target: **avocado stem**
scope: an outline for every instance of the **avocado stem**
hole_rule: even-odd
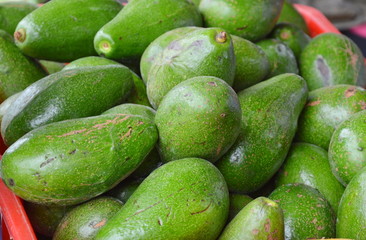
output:
[[[14,37],[17,41],[21,42],[24,42],[26,38],[26,33],[25,29],[22,28],[18,30],[14,33]]]
[[[217,37],[215,38],[216,42],[221,43],[225,43],[227,40],[227,33],[225,32],[221,32],[215,36]]]
[[[107,41],[101,41],[99,44],[99,48],[102,53],[109,53],[111,50],[111,44]]]

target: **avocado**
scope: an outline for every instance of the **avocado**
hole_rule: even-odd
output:
[[[66,64],[57,62],[44,60],[39,60],[39,62],[46,71],[48,74],[52,74],[60,71],[66,66],[64,65]]]
[[[140,58],[145,50],[152,41],[164,33],[173,29],[186,26],[202,26],[202,18],[195,5],[190,0],[140,0],[138,1],[130,1],[120,12],[116,17],[101,28],[95,36],[94,41],[95,50],[101,55],[111,59],[119,60],[132,59],[136,60]]]
[[[199,28],[171,41],[152,62],[148,73],[147,84],[147,93],[150,103],[156,110],[164,96],[175,86],[187,79],[199,76],[213,76],[221,79],[225,81],[231,86],[233,83],[235,75],[235,58],[233,46],[231,38],[223,29],[215,28]]]
[[[130,197],[136,190],[141,183],[142,181],[142,179],[133,179],[129,177],[128,178],[119,183],[119,184],[104,194],[106,196],[110,196],[115,198],[119,200],[124,203],[128,202],[127,201]]]
[[[218,240],[226,240],[243,239],[247,240],[276,239],[284,239],[284,219],[282,210],[277,203],[267,198],[263,197],[260,197],[255,199],[249,203],[236,215],[234,219],[230,221],[223,231]]]
[[[366,168],[363,168],[360,172],[355,175],[347,186],[341,200],[337,216],[336,233],[337,238],[351,238],[355,240],[361,240],[366,239],[366,213],[365,209],[366,195],[365,187],[366,179]]]
[[[257,84],[238,93],[239,100],[242,111],[242,118],[239,137],[229,151],[215,164],[223,174],[231,192],[249,193],[260,189],[275,174],[282,164],[291,145],[297,126],[298,117],[306,101],[308,93],[306,83],[302,77],[294,74],[282,74]]]
[[[128,200],[124,206],[98,233],[95,240],[135,239],[183,239],[198,240],[196,239],[212,240],[217,239],[226,222],[229,209],[229,193],[224,178],[214,165],[205,160],[196,158],[186,158],[167,163],[154,171],[146,178]]]
[[[248,40],[232,35],[232,39],[236,61],[236,65],[234,82],[233,87],[236,92],[238,92],[242,90],[258,83],[266,78],[270,71],[270,63],[268,58],[265,52],[259,47],[253,43]]]
[[[114,198],[108,197],[100,197],[82,204],[74,208],[65,215],[58,226],[52,240],[93,240],[95,236],[102,227],[120,210],[123,205],[123,203],[118,200]]]
[[[334,175],[345,187],[362,168],[366,166],[366,111],[364,110],[350,116],[347,120],[343,121],[338,127],[333,134],[331,140],[329,147],[329,161]]]
[[[285,0],[283,6],[283,7],[278,20],[277,23],[288,23],[293,24],[297,26],[304,31],[304,32],[308,34],[309,32],[309,30],[305,20],[302,16],[297,10],[292,3],[287,0]]]
[[[309,94],[306,105],[303,110],[299,119],[299,124],[296,135],[296,141],[310,143],[319,146],[326,150],[328,150],[329,145],[332,135],[337,127],[345,120],[355,113],[366,109],[366,90],[360,87],[349,85],[340,84],[340,85],[325,87],[311,91]]]
[[[18,23],[14,34],[15,42],[24,54],[39,59],[63,62],[69,62],[85,56],[97,55],[93,45],[94,36],[101,27],[115,17],[121,9],[122,5],[114,0],[52,0],[29,14]]]
[[[332,207],[335,213],[337,212],[339,203],[340,200],[344,191],[344,188],[336,179],[333,174],[329,164],[327,151],[315,145],[306,143],[293,143],[285,161],[277,175],[276,180],[276,185],[279,186],[291,183],[302,183],[310,186],[318,190],[328,201]]]
[[[3,118],[1,125],[1,134],[4,140],[5,144],[9,146],[26,133],[33,129],[49,123],[69,119],[97,115],[118,104],[121,104],[127,97],[133,85],[132,76],[130,70],[123,66],[112,65],[114,66],[105,66],[87,67],[61,71],[50,75],[36,82],[25,89],[9,107],[7,113]]]
[[[201,0],[199,7],[199,9],[204,19],[204,25],[207,27],[219,27],[225,29],[230,34],[232,34],[254,42],[263,38],[268,34],[269,34],[275,25],[281,12],[284,0],[258,0],[254,1],[250,0]]]
[[[0,97],[0,103],[12,95],[23,90],[31,84],[47,75],[40,65],[35,60],[25,56],[21,53],[14,43],[11,36],[3,30],[0,30]]]
[[[250,196],[241,194],[234,193],[230,193],[229,196],[230,201],[229,208],[229,214],[228,221],[231,221],[245,206],[253,200]]]
[[[159,133],[158,149],[163,161],[166,162],[188,157],[196,157],[205,159],[209,161],[214,162],[220,158],[232,145],[235,141],[239,133],[241,117],[241,111],[237,95],[231,87],[225,82],[219,78],[207,76],[202,76],[189,79],[175,86],[164,98],[156,113],[155,120]]]
[[[140,115],[149,118],[153,121],[154,121],[155,116],[156,112],[155,110],[147,106],[137,104],[125,103],[124,104],[118,105],[102,113],[103,114],[125,114]]]
[[[28,201],[51,205],[73,205],[83,202],[99,195],[111,189],[135,170],[155,145],[158,137],[155,124],[148,118],[135,115],[109,114],[91,117],[67,120],[48,124],[33,130],[25,135],[9,147],[4,154],[0,163],[1,175],[4,182],[15,194]]]
[[[270,71],[266,78],[270,78],[284,73],[293,73],[298,74],[299,72],[298,66],[295,55],[291,49],[283,42],[276,39],[265,39],[256,43],[266,54],[269,60],[270,64]]]
[[[329,238],[335,237],[335,226],[336,222],[335,215],[328,201],[315,189],[307,185],[295,183],[296,184],[288,184],[279,187],[273,191],[269,197],[279,205],[283,211],[285,227],[285,240],[302,240],[306,239]]]
[[[12,95],[5,100],[0,104],[0,124],[2,120],[2,119],[9,107],[21,93],[22,92],[17,92],[19,93],[16,93]]]
[[[300,72],[306,81],[310,91],[323,87],[341,84],[358,85],[356,86],[366,87],[366,80],[364,58],[360,49],[351,39],[342,34],[330,33],[323,33],[312,39],[308,45],[304,48],[300,58]]]

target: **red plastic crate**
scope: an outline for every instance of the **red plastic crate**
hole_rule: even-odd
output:
[[[13,194],[0,179],[0,209],[2,229],[2,240],[37,240],[36,236],[30,223],[22,204],[22,200]],[[296,9],[301,13],[305,20],[310,32],[310,36],[314,37],[319,34],[327,32],[340,33],[338,29],[318,10],[312,7],[298,4],[295,4]],[[2,154],[6,148],[1,138],[0,139],[0,153]]]

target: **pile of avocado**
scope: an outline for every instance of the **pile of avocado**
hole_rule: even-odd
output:
[[[113,240],[130,239],[244,240],[366,239],[366,78],[364,58],[356,44],[342,34],[324,33],[310,39],[306,22],[292,4],[281,0],[131,0],[125,5],[116,0],[52,0],[42,5],[36,4],[44,1],[0,1],[0,106],[1,136],[7,148],[0,163],[0,176],[8,188],[24,200],[24,208],[39,239],[70,240],[79,239]]]

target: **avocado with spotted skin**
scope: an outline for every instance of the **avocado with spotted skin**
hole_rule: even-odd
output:
[[[228,221],[231,221],[245,206],[253,200],[250,196],[241,194],[234,193],[230,193],[229,197],[230,201],[229,207],[230,205]]]
[[[239,100],[242,111],[242,117],[240,129],[240,135],[229,151],[215,164],[224,176],[231,192],[235,192],[246,193],[253,192],[261,188],[275,174],[282,164],[291,145],[297,126],[298,117],[306,101],[308,93],[305,80],[296,74],[282,74],[257,84],[238,93]]]
[[[307,103],[303,110],[299,119],[299,126],[296,135],[296,141],[310,143],[319,146],[326,150],[328,150],[332,135],[336,129],[343,121],[348,119],[352,114],[366,109],[366,90],[360,87],[349,85],[340,84],[340,85],[325,87],[311,91],[307,100]]]
[[[237,240],[241,239],[252,240],[277,239],[279,240],[284,239],[284,221],[283,214],[282,210],[277,203],[267,198],[263,197],[260,197],[255,199],[249,203],[236,215],[234,219],[230,221],[223,231],[221,235],[218,240]]]
[[[224,227],[227,219],[229,208],[229,193],[224,179],[219,170],[212,164],[204,159],[192,158],[187,158],[170,162],[160,167],[154,171],[146,178],[132,195],[121,210],[100,230],[95,239],[97,240],[134,239],[168,239],[213,240],[217,238]]]
[[[10,34],[13,35],[14,32],[18,23],[27,15],[36,9],[37,9],[37,5],[36,5],[32,3],[22,1],[14,2],[1,2],[0,0],[0,29],[4,30]]]
[[[277,23],[289,23],[293,24],[297,26],[301,29],[306,33],[308,34],[309,33],[309,29],[302,15],[297,10],[292,3],[286,0],[285,0],[278,20]]]
[[[277,188],[270,194],[269,198],[277,203],[283,211],[285,227],[285,240],[296,240],[328,238],[335,237],[336,232],[335,228],[336,220],[335,215],[328,201],[315,189],[309,186],[302,184],[287,184]]]
[[[153,148],[158,138],[155,124],[149,119],[138,115],[109,114],[85,118],[79,118],[48,124],[33,130],[25,135],[7,149],[2,158],[1,165],[1,175],[4,182],[15,194],[28,201],[44,204],[65,205],[73,205],[83,202],[99,195],[109,190],[129,175],[138,167],[147,155]]]
[[[344,35],[332,33],[323,33],[312,39],[308,45],[304,48],[300,58],[300,72],[306,81],[310,91],[320,88],[340,84],[358,85],[356,86],[366,87],[366,73],[364,61],[364,58],[360,49],[353,41]]]
[[[350,116],[347,120],[343,121],[338,127],[333,134],[331,140],[329,147],[329,160],[333,173],[345,187],[361,169],[366,166],[366,111],[364,110]]]
[[[52,239],[55,240],[93,240],[96,235],[101,228],[120,210],[123,205],[123,203],[116,199],[111,197],[100,197],[82,204],[76,207],[67,213],[63,218],[58,226],[54,235]]]

